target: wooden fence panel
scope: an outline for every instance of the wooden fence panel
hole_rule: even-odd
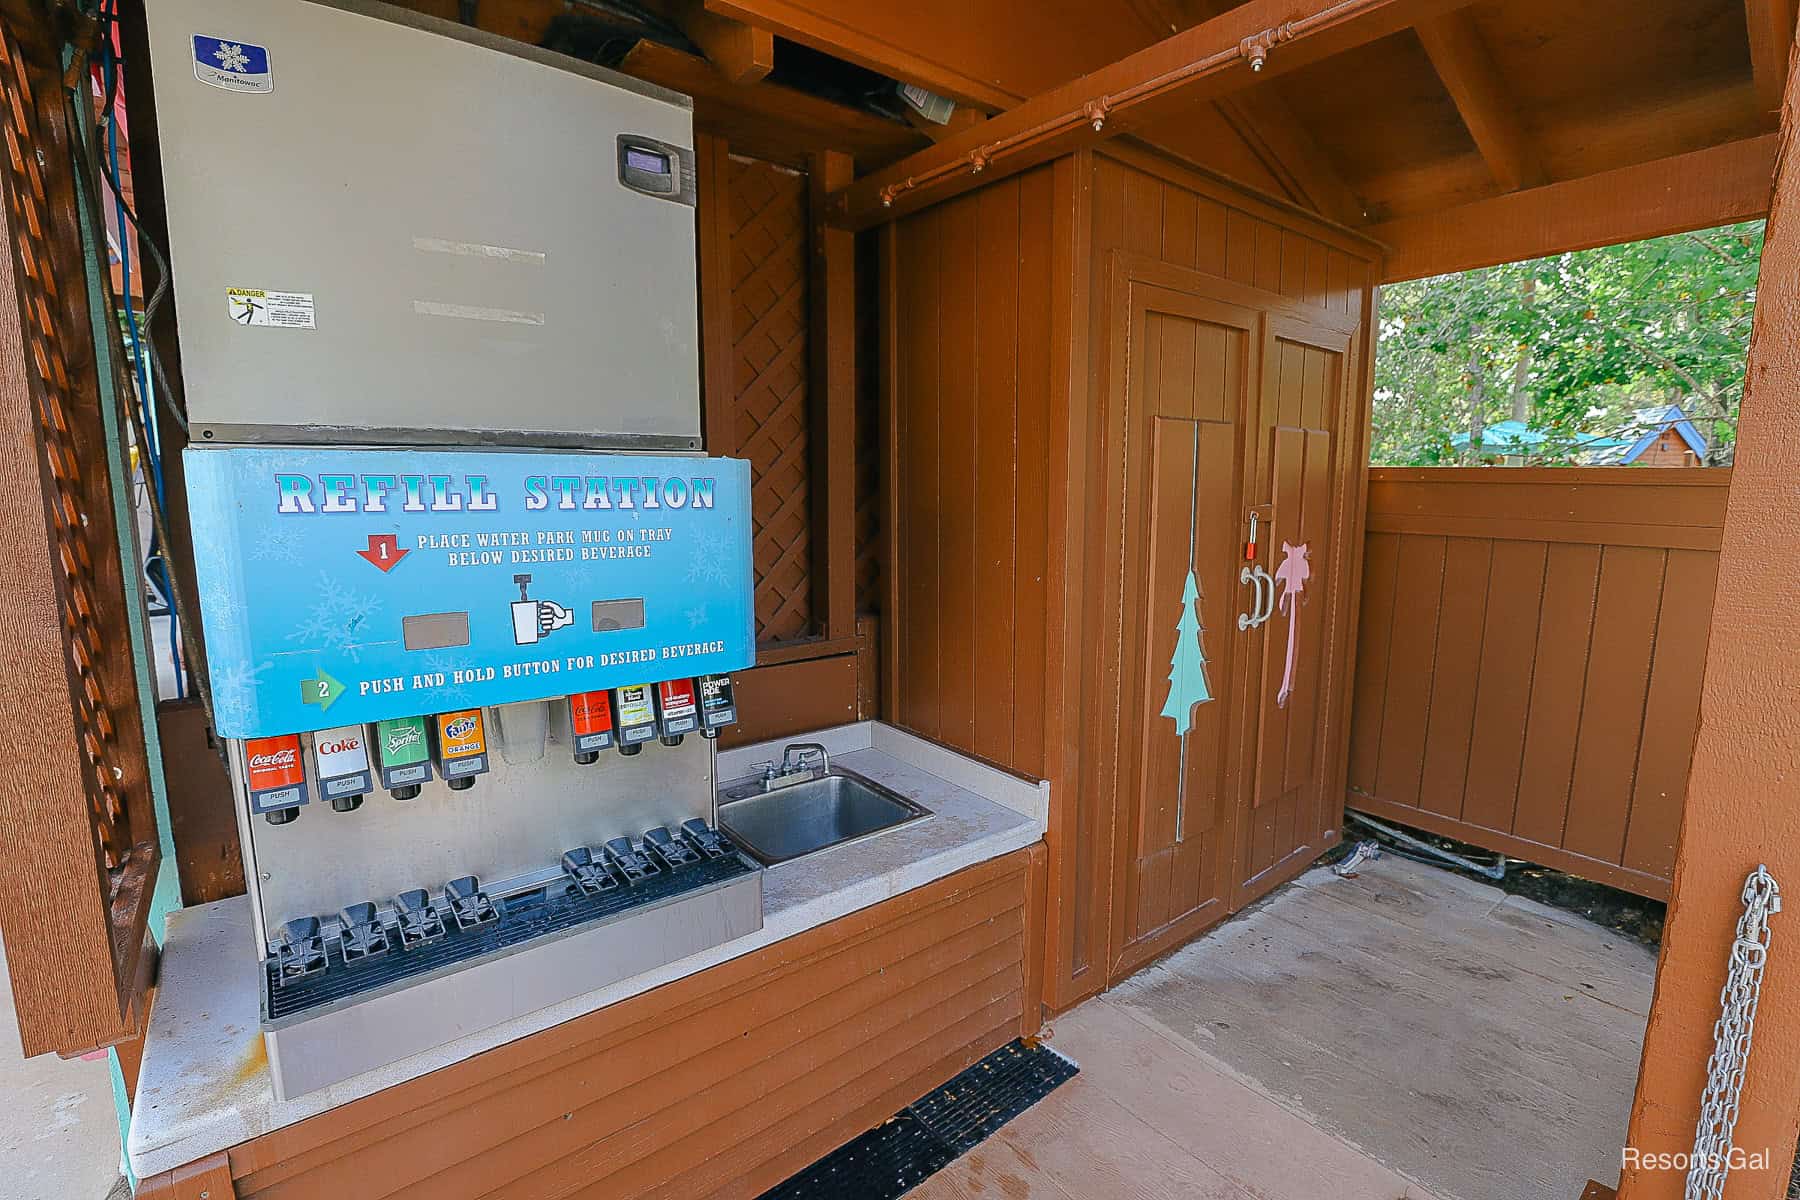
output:
[[[1730,471],[1714,469],[1436,468],[1372,470],[1348,801],[1350,807],[1651,896],[1666,897],[1698,717],[1700,688]]]

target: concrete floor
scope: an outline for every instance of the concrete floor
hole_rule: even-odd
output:
[[[0,945],[0,1194],[13,1200],[102,1200],[124,1186],[120,1176],[121,1146],[107,1058],[64,1060],[52,1055],[24,1060],[13,1010],[10,978]]]
[[[1574,1200],[1590,1177],[1615,1184],[1655,971],[1652,951],[1580,919],[1429,867],[1386,856],[1347,880],[1318,869],[1209,934],[1055,1021],[1049,1043],[1081,1063],[1083,1073],[910,1195],[926,1200],[1110,1200],[1114,1197],[1228,1200],[1509,1200],[1524,1196]]]

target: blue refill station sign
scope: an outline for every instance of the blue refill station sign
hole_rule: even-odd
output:
[[[184,452],[201,604],[218,734],[251,738],[733,671],[754,662],[749,464],[731,459],[566,452],[248,447],[198,447]]]

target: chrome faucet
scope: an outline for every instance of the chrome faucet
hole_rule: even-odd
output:
[[[763,761],[752,764],[752,770],[760,774],[760,790],[765,793],[806,782],[814,778],[811,768],[816,763],[819,769],[819,778],[830,774],[829,756],[825,746],[817,742],[791,743],[785,747],[779,768],[773,761]]]
[[[811,758],[816,755],[822,777],[830,773],[829,753],[823,744],[814,742],[788,744],[784,749],[781,772],[784,776],[805,770]]]

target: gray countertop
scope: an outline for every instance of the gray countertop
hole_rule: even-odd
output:
[[[785,740],[824,741],[835,762],[924,805],[934,815],[857,842],[830,848],[768,869],[764,882],[764,927],[757,932],[650,972],[492,1027],[323,1089],[280,1102],[273,1095],[263,1043],[249,901],[243,897],[177,911],[168,918],[158,991],[149,1024],[126,1152],[139,1178],[160,1173],[771,944],[974,865],[1030,845],[1043,835],[1048,785],[1026,782],[888,726],[865,722]],[[780,755],[781,742],[719,753],[720,779],[750,775],[750,763]]]

